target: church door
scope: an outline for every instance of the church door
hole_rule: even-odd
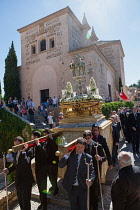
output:
[[[42,103],[47,102],[47,100],[49,97],[49,89],[43,89],[45,90],[40,90],[40,102]]]

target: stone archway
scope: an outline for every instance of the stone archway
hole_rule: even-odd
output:
[[[49,96],[53,98],[55,96],[57,96],[57,84],[56,73],[54,69],[54,68],[49,65],[40,65],[35,71],[32,78],[32,91],[31,89],[32,94],[32,98],[35,103],[35,107],[39,106],[40,104],[40,90],[50,89],[49,90]]]

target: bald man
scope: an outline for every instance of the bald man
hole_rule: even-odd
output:
[[[122,151],[122,152],[119,153],[118,158],[119,166],[121,167],[119,171],[119,173],[113,181],[111,189],[111,194],[113,206],[113,210],[140,210],[140,167],[136,166],[132,166],[132,161],[130,153]]]

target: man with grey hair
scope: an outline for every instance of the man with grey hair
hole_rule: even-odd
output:
[[[121,151],[118,156],[118,161],[121,168],[120,167],[119,173],[115,178],[112,183],[111,192],[112,201],[113,205],[113,210],[140,210],[140,167],[136,166],[132,166],[132,161],[131,156],[129,152]]]

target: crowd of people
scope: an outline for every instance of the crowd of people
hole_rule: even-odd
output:
[[[57,99],[54,95],[54,98],[50,97],[48,98],[46,102],[43,103],[45,104],[43,104],[45,108],[47,108],[58,107],[60,104],[60,98],[61,100],[60,94],[58,98]]]
[[[48,127],[51,128],[56,126],[59,125],[60,120],[63,119],[63,113],[61,112],[60,111],[59,115],[54,112],[56,111],[49,112],[48,109],[51,108],[58,107],[60,104],[60,97],[59,95],[58,99],[54,96],[53,100],[50,96],[47,101],[48,102],[41,103],[40,106],[39,105],[37,109],[35,109],[35,105],[31,98],[29,96],[27,100],[24,98],[20,101],[19,102],[15,96],[13,100],[11,96],[9,99],[7,105],[9,109],[9,110],[22,117],[26,120],[30,121],[32,123],[36,124],[35,121],[35,113],[37,113],[41,123],[45,123],[48,124]],[[0,104],[0,108],[4,108],[6,106],[3,100],[1,98]]]
[[[137,107],[133,107],[132,111],[131,109],[130,111],[129,107],[123,107],[119,109],[118,108],[118,112],[114,111],[111,110],[110,115],[110,119],[112,120],[113,136],[114,147],[116,146],[114,145],[118,146],[120,136],[120,132],[121,132],[121,136],[123,136],[125,140],[126,143],[132,143],[133,153],[133,154],[138,153],[136,154],[140,154],[139,149],[140,128],[140,109],[139,104]],[[118,148],[116,147],[116,152]]]
[[[109,94],[106,98],[103,93],[102,96],[102,101],[106,103],[108,103],[112,101],[112,99],[110,95]]]
[[[113,206],[113,210],[140,210],[140,167],[132,165],[132,158],[129,152],[120,152],[118,155],[119,149],[119,142],[122,138],[126,144],[132,143],[133,156],[139,155],[140,125],[140,105],[130,110],[129,107],[122,107],[117,110],[119,111],[110,110],[110,119],[112,123],[112,136],[113,144],[112,151],[110,151],[105,137],[101,135],[99,125],[95,123],[90,130],[85,130],[82,137],[78,138],[75,146],[69,149],[67,153],[63,156],[61,160],[55,155],[58,148],[55,136],[54,138],[50,130],[53,126],[53,114],[50,112],[47,117],[47,122],[50,128],[46,128],[43,132],[43,136],[49,135],[49,139],[45,141],[39,142],[38,138],[41,138],[41,133],[37,130],[32,133],[32,137],[35,141],[34,147],[29,147],[25,142],[23,149],[14,154],[11,150],[7,155],[7,160],[13,163],[12,166],[8,164],[2,173],[9,174],[16,169],[16,175],[15,180],[19,204],[21,209],[31,210],[31,206],[30,202],[31,198],[31,188],[34,181],[31,169],[31,159],[35,157],[35,168],[36,180],[40,196],[40,205],[38,209],[47,210],[47,177],[48,175],[51,185],[50,191],[55,197],[59,192],[59,188],[57,183],[58,167],[62,168],[67,166],[63,181],[63,188],[67,191],[70,204],[72,210],[87,210],[87,189],[90,188],[89,209],[92,210],[98,210],[98,206],[100,190],[99,186],[100,182],[102,163],[107,160],[108,164],[108,170],[110,170],[114,167],[118,161],[120,168],[118,176],[116,176],[112,183],[111,191],[111,195]],[[27,105],[31,116],[34,112],[34,105],[31,99],[29,97],[22,108],[22,114],[28,114],[24,112]],[[23,143],[23,138],[18,136],[14,140],[14,146]],[[42,118],[44,115],[44,109],[42,105],[38,107],[38,113]],[[58,121],[63,119],[63,113],[60,113]],[[14,106],[18,103],[16,97],[14,101]],[[89,164],[89,175],[87,172],[87,164]]]
[[[112,128],[113,148],[111,153],[106,140],[107,139],[100,134],[99,124],[94,123],[91,130],[85,130],[82,137],[78,138],[75,146],[69,149],[67,153],[66,153],[59,162],[58,156],[55,155],[58,148],[55,137],[54,138],[48,127],[44,131],[43,136],[49,135],[49,140],[40,142],[38,138],[42,135],[39,131],[35,131],[32,133],[32,137],[35,141],[34,147],[30,147],[25,143],[22,150],[12,154],[13,161],[13,165],[3,170],[3,173],[8,174],[15,170],[16,170],[16,175],[15,179],[17,192],[20,208],[24,210],[30,210],[31,206],[30,202],[31,196],[31,188],[34,181],[31,169],[31,159],[35,157],[35,168],[36,180],[40,195],[40,205],[38,209],[47,210],[47,175],[52,186],[49,190],[56,196],[60,192],[57,183],[58,167],[62,168],[67,166],[63,181],[63,188],[67,191],[70,204],[72,210],[87,210],[87,188],[91,189],[90,190],[89,209],[94,210],[98,210],[98,205],[100,190],[99,186],[101,173],[102,163],[108,160],[108,170],[111,170],[116,162],[117,156],[118,154],[118,160],[120,167],[119,175],[113,180],[111,191],[111,194],[113,206],[113,210],[140,210],[140,168],[137,166],[132,166],[132,159],[129,152],[121,152],[117,154],[118,150],[120,133],[122,127],[121,114],[122,114],[127,118],[128,108],[123,108],[117,111],[119,112],[112,111],[110,114],[110,120],[112,120]],[[129,115],[132,122],[131,127],[132,133],[137,132],[138,126],[138,121],[140,125],[139,111],[134,107],[131,113],[129,109]],[[139,145],[136,139],[137,133],[131,135],[131,140],[133,148],[133,154],[135,155],[134,148]],[[22,137],[16,137],[14,140],[14,146],[24,142]],[[126,123],[124,129],[124,135],[126,138]],[[89,164],[89,174],[87,174],[87,164]],[[135,150],[138,154],[140,151]]]

